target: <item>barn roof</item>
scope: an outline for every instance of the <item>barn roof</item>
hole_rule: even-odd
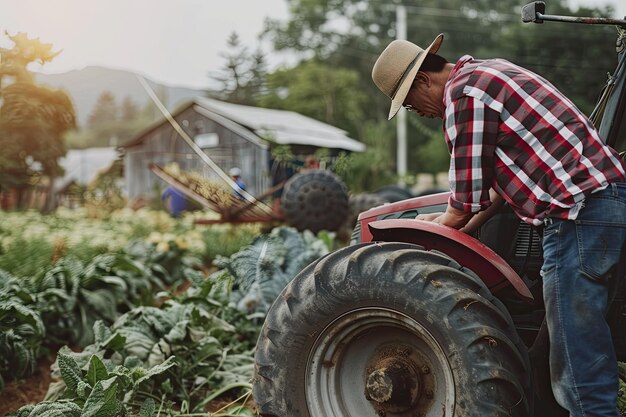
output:
[[[306,145],[324,148],[340,149],[357,152],[365,151],[365,144],[348,137],[346,131],[292,111],[279,110],[234,104],[203,97],[196,97],[191,103],[183,107],[187,108],[192,104],[208,111],[201,113],[210,118],[213,113],[248,129],[260,138],[272,141],[279,144],[289,144]],[[126,146],[132,146],[141,143],[148,133],[167,121],[162,122],[130,141]]]

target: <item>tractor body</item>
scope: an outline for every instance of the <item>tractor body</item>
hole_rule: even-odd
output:
[[[477,230],[470,235],[445,226],[414,220],[417,215],[446,211],[449,193],[442,193],[383,205],[361,213],[353,233],[351,243],[356,244],[367,242],[403,242],[417,244],[429,250],[435,250],[446,254],[463,266],[475,272],[494,295],[500,299],[507,308],[521,337],[529,348],[533,345],[542,323],[545,311],[543,303],[540,270],[542,263],[542,230],[523,222],[506,205]],[[615,279],[612,291],[613,300],[608,315],[618,359],[626,361],[626,279]],[[622,258],[622,263],[614,273],[623,276],[626,271],[626,254]]]

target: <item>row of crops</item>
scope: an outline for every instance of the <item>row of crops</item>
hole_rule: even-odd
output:
[[[278,228],[267,234],[261,234],[257,226],[213,226],[209,228],[194,228],[192,216],[176,221],[161,212],[123,210],[112,214],[106,221],[90,219],[75,211],[46,216],[33,213],[0,213],[0,388],[32,375],[42,357],[56,357],[51,369],[53,378],[43,402],[27,405],[12,411],[11,416],[198,416],[252,416],[250,385],[253,368],[253,349],[267,308],[286,283],[307,264],[327,252],[329,243],[309,233],[302,234],[288,228]]]

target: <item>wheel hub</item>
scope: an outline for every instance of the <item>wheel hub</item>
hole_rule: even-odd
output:
[[[328,325],[321,333],[314,343],[307,363],[306,392],[309,414],[318,417],[440,417],[453,415],[455,394],[452,372],[447,358],[442,349],[430,334],[420,323],[401,313],[381,307],[367,307],[347,312]]]
[[[411,361],[396,357],[384,360],[379,363],[379,368],[370,373],[367,377],[366,382],[366,398],[375,402],[381,405],[386,404],[392,412],[402,412],[411,408],[419,399],[421,386],[420,377]]]

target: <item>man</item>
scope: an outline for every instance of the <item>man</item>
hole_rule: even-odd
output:
[[[586,116],[551,84],[540,76],[504,60],[478,60],[466,55],[453,65],[436,54],[443,41],[443,35],[439,35],[426,50],[406,41],[394,41],[381,53],[371,74],[375,83],[392,101],[389,120],[395,115],[401,106],[422,116],[442,118],[445,138],[451,155],[449,176],[451,193],[446,213],[417,218],[460,229],[474,216],[491,205],[490,189],[507,202],[522,220],[536,226],[544,225],[542,273],[547,326],[550,338],[550,367],[552,387],[556,400],[574,417],[619,417],[616,405],[618,385],[617,365],[610,332],[604,317],[607,307],[609,271],[619,262],[620,250],[626,238],[626,170],[616,152],[604,144]]]
[[[245,183],[241,178],[242,172],[240,168],[236,167],[232,167],[229,171],[229,175],[236,184],[238,188],[234,192],[236,197],[243,200],[244,198],[241,192],[246,190],[247,185]]]

